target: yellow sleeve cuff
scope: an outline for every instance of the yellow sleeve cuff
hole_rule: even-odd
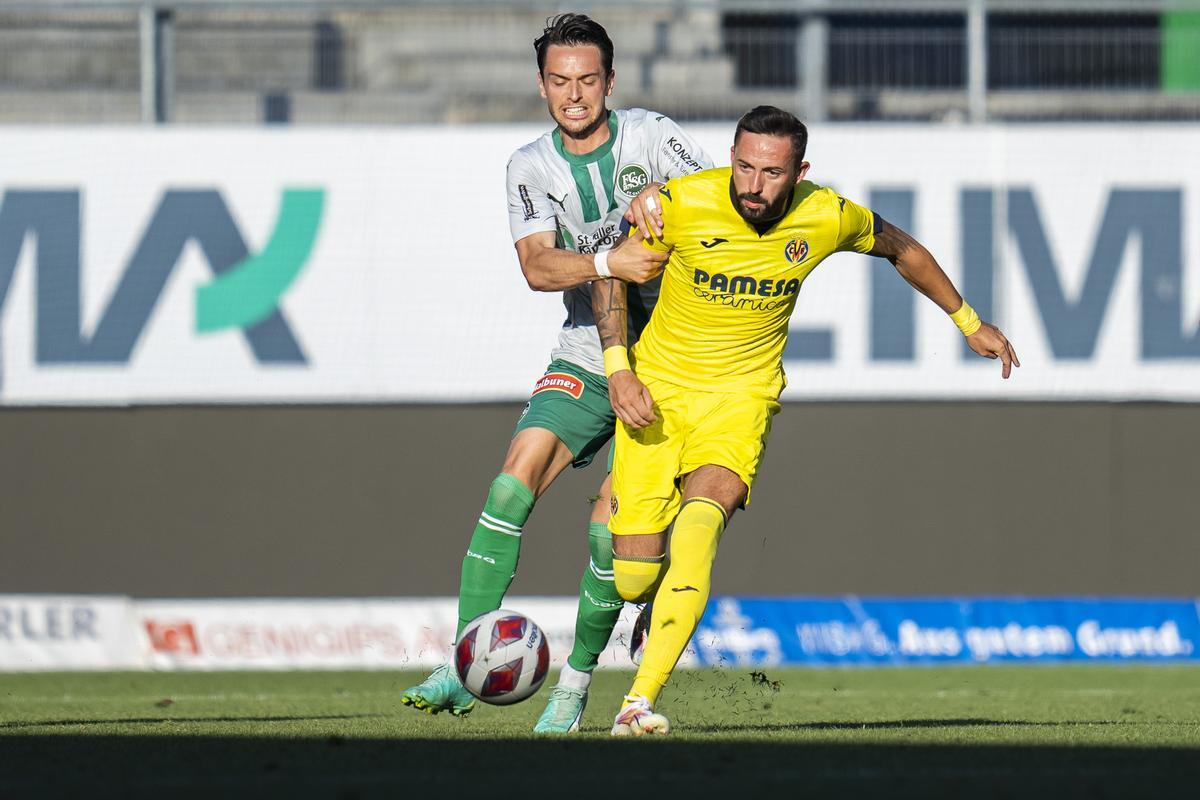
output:
[[[603,352],[604,368],[606,377],[611,377],[614,373],[624,370],[631,370],[627,347],[618,345],[606,348]]]
[[[964,300],[961,307],[949,316],[963,334],[965,336],[969,336],[978,331],[982,324],[981,319],[972,307]]]

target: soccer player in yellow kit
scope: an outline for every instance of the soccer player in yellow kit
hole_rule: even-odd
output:
[[[662,232],[634,232],[645,246],[669,252],[657,308],[632,351],[626,351],[624,285],[615,280],[592,286],[608,376],[632,368],[638,380],[622,382],[628,390],[610,393],[617,416],[611,519],[616,589],[626,601],[654,601],[641,667],[611,730],[614,735],[667,734],[670,722],[652,708],[701,618],[709,596],[711,571],[720,538],[733,512],[747,503],[785,383],[782,359],[791,314],[804,278],[829,255],[844,250],[888,258],[907,281],[950,315],[977,354],[1002,360],[1004,379],[1020,361],[1000,329],[981,321],[926,249],[906,233],[831,190],[805,181],[807,130],[792,114],[764,105],[747,112],[738,123],[729,168],[711,169],[669,181],[660,192]],[[666,530],[674,523],[668,552]]]

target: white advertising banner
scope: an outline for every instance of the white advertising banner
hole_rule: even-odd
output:
[[[415,599],[292,599],[168,600],[135,601],[137,624],[144,638],[149,667],[160,669],[341,669],[346,668],[427,669],[449,661],[456,630],[457,600],[453,598],[419,598]],[[505,608],[517,610],[533,619],[547,635],[553,668],[562,667],[572,647],[577,598],[513,598],[505,599]],[[637,609],[628,605],[601,659],[601,667],[632,667],[627,647]]]
[[[530,292],[520,272],[508,230],[504,186],[507,156],[544,129],[528,125],[354,129],[6,128],[0,132],[5,168],[0,178],[0,404],[347,403],[517,400],[525,397],[547,362],[564,314],[557,294]],[[834,255],[801,290],[786,357],[791,400],[838,398],[1131,399],[1200,400],[1200,238],[1187,233],[1200,228],[1199,126],[822,126],[812,129],[809,177],[873,208],[927,245],[974,306],[1010,334],[1024,365],[1011,381],[1000,381],[998,365],[964,353],[961,337],[942,312],[912,291],[885,261],[851,254]],[[727,163],[733,124],[688,126],[719,163]]]
[[[140,668],[144,662],[140,641],[135,629],[129,598],[116,596],[37,595],[0,595],[0,671],[20,671]]]

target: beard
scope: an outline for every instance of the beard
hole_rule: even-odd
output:
[[[783,216],[791,199],[791,192],[785,192],[773,201],[769,201],[765,196],[751,192],[737,193],[731,177],[730,184],[730,193],[735,209],[744,220],[753,225],[761,225],[774,222]],[[752,201],[762,205],[757,208],[752,208],[745,205],[744,201]]]
[[[564,136],[574,139],[586,139],[594,133],[603,125],[607,123],[608,113],[605,106],[601,105],[594,117],[586,120],[572,120],[561,117],[552,110],[552,116]]]

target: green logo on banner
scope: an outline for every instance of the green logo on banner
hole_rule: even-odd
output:
[[[273,234],[261,253],[250,254],[211,282],[196,289],[196,330],[205,333],[231,328],[253,326],[275,312],[279,299],[293,282],[307,261],[314,244],[324,205],[324,191],[319,189],[288,189],[283,192],[281,209]]]

